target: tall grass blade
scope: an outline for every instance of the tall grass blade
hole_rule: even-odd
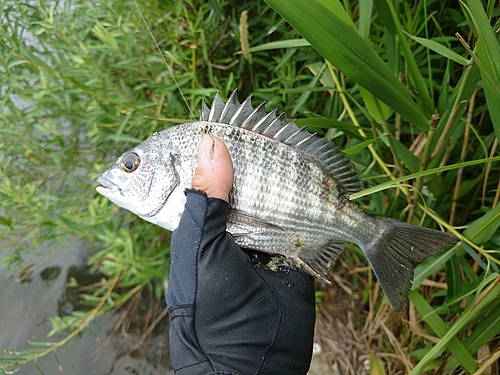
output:
[[[465,339],[464,344],[470,353],[476,353],[480,348],[491,340],[500,333],[500,306],[497,306],[489,312],[487,316],[483,319],[482,319],[469,336]],[[444,370],[445,373],[449,373],[455,369],[460,365],[459,357],[454,356],[454,357],[450,359]]]
[[[374,354],[370,354],[370,375],[385,375],[387,374],[385,370],[383,362],[380,357],[379,357]]]
[[[266,0],[269,4],[289,22],[320,54],[337,68],[405,118],[423,130],[430,129],[429,120],[419,106],[413,101],[410,91],[400,83],[381,59],[367,43],[353,26],[352,22],[346,23],[346,15],[344,10],[339,11],[340,3],[336,0],[331,1],[330,4],[335,4],[336,13],[331,12],[333,5],[326,7],[320,2],[316,0]],[[316,20],[312,23],[308,20]]]
[[[279,49],[283,48],[283,49],[303,47],[307,47],[311,46],[307,40],[303,39],[294,39],[290,40],[285,40],[267,43],[252,47],[248,48],[250,49],[243,50],[239,53],[249,52],[248,53],[270,50]]]
[[[500,161],[500,156],[491,158],[479,159],[455,164],[442,167],[435,168],[422,171],[386,182],[370,188],[365,189],[357,193],[351,194],[349,198],[353,200],[384,190],[395,187],[399,184],[405,181],[411,180],[416,178],[421,177],[427,176],[451,170],[480,164],[485,164],[491,162]]]
[[[418,65],[415,59],[414,53],[403,32],[403,28],[399,21],[397,13],[391,0],[386,0],[386,4],[383,8],[385,12],[389,11],[389,14],[392,19],[390,23],[394,29],[396,35],[399,39],[402,52],[406,60],[409,75],[413,82],[417,91],[426,115],[430,116],[433,112],[434,108],[433,104],[424,80],[418,68]]]
[[[482,311],[490,303],[500,295],[500,277],[498,274],[494,274],[483,282],[483,286],[487,286],[477,297],[473,304],[460,317],[452,326],[448,328],[445,335],[441,339],[422,359],[408,375],[419,375],[429,363],[436,358],[448,347],[455,337],[464,327],[472,322]],[[487,287],[493,277],[494,282]]]
[[[443,269],[448,261],[455,255],[459,253],[460,247],[454,247],[454,248],[440,255],[441,256],[431,258],[420,264],[415,267],[414,272],[414,280],[412,284],[412,290],[417,290],[425,279]]]
[[[463,235],[468,238],[475,243],[481,245],[488,241],[497,231],[500,225],[500,205],[497,206],[485,213],[485,214],[468,225],[465,231],[464,229]]]
[[[372,22],[373,0],[359,0],[359,12],[358,29],[360,34],[365,40],[369,40],[370,30]]]
[[[439,316],[417,290],[411,290],[409,297],[416,308],[439,338],[443,338],[448,332],[448,327],[444,321]],[[450,339],[449,348],[450,351],[463,368],[469,372],[472,372],[478,369],[474,359],[468,350],[455,336]]]
[[[447,47],[435,41],[415,36],[409,34],[405,32],[406,35],[418,43],[433,51],[434,51],[447,58],[461,65],[467,65],[471,62],[462,56],[461,56]]]
[[[460,2],[472,21],[477,40],[477,57],[480,62],[481,75],[483,79],[483,85],[491,118],[493,123],[496,136],[500,139],[500,107],[498,103],[500,96],[500,47],[495,34],[492,29],[485,11],[480,0],[469,0]]]
[[[361,86],[358,86],[364,102],[369,113],[374,119],[376,121],[379,123],[387,121],[389,117],[393,113],[389,106],[384,103],[378,99],[372,94]]]

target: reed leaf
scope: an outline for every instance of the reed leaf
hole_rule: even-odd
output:
[[[350,22],[346,22],[346,15],[337,0],[331,1],[332,5],[328,8],[319,1],[315,0],[267,0],[268,3],[300,33],[320,54],[337,68],[384,103],[420,128],[426,130],[430,129],[429,120],[412,98],[411,93],[399,82],[381,59],[366,42]],[[315,19],[314,23],[308,22]],[[331,10],[335,8],[335,13]]]
[[[483,85],[491,118],[494,125],[496,135],[500,140],[500,106],[497,104],[500,97],[500,46],[488,20],[488,18],[480,0],[469,0],[460,2],[474,25],[473,30],[477,39],[476,53],[483,80]]]

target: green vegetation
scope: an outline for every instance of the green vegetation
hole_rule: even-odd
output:
[[[9,351],[17,357],[0,359],[0,369],[8,370],[53,351],[84,329],[92,318],[132,302],[132,297],[147,287],[163,299],[162,280],[168,273],[169,234],[117,207],[95,192],[95,180],[120,154],[158,130],[193,118],[204,98],[209,103],[218,89],[224,98],[237,87],[241,100],[252,93],[255,103],[261,101],[329,138],[348,153],[360,172],[368,189],[352,197],[366,210],[405,221],[450,231],[462,237],[462,244],[418,266],[407,312],[400,314],[390,311],[359,249],[350,246],[341,260],[344,267],[334,275],[347,292],[362,296],[357,301],[355,326],[369,328],[364,338],[374,374],[491,373],[500,356],[500,232],[500,201],[498,139],[500,132],[500,49],[496,32],[500,24],[494,1],[465,0],[460,2],[367,0],[352,1],[296,0],[251,0],[238,3],[225,0],[160,2],[156,0],[120,1],[45,1],[31,2],[5,1],[1,3],[0,76],[0,247],[3,266],[21,270],[27,257],[41,242],[64,247],[74,236],[87,240],[91,267],[109,276],[81,297],[88,309],[69,316],[52,318],[53,332],[67,332],[67,339],[57,343],[35,342],[31,350]],[[162,55],[156,48],[138,9],[151,29]],[[180,86],[185,102],[170,72]],[[336,332],[322,332],[334,338]]]

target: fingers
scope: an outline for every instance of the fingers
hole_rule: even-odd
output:
[[[231,158],[228,150],[224,143],[219,138],[204,134],[200,143],[198,158],[198,164],[192,182],[192,188],[204,191],[209,198],[218,198],[228,202],[229,198],[229,192],[232,185],[234,173]]]

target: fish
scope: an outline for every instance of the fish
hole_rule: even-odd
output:
[[[414,277],[414,264],[431,256],[439,254],[459,241],[455,235],[432,229],[412,225],[390,218],[370,214],[348,199],[348,195],[360,191],[365,187],[353,163],[331,142],[285,119],[283,114],[277,115],[277,111],[266,112],[263,103],[254,108],[249,97],[240,104],[235,90],[224,104],[218,92],[210,108],[202,102],[199,120],[174,126],[155,133],[151,137],[125,153],[96,181],[102,185],[96,188],[98,192],[116,204],[134,213],[145,220],[171,231],[177,229],[186,201],[185,190],[190,188],[197,162],[198,149],[202,136],[206,134],[220,138],[226,145],[233,161],[234,179],[229,198],[229,211],[226,228],[240,247],[284,256],[314,276],[327,279],[333,265],[349,241],[362,249],[392,308],[399,312],[407,301]]]

